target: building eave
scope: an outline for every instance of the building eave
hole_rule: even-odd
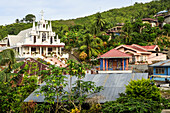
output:
[[[26,46],[27,47],[64,47],[66,45],[36,45],[29,44],[25,45],[22,45],[22,47]]]
[[[97,59],[103,58],[107,58],[105,59],[112,58],[131,58],[131,56],[128,57],[126,56],[124,57],[100,57]]]

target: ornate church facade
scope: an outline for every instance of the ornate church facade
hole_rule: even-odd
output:
[[[68,59],[69,55],[67,54],[63,54],[62,49],[65,45],[64,43],[60,42],[60,38],[59,40],[58,35],[56,36],[55,32],[52,31],[52,28],[51,21],[48,21],[44,20],[43,13],[43,11],[41,15],[41,20],[37,22],[37,26],[35,26],[35,19],[34,19],[32,28],[27,29],[22,31],[17,35],[9,35],[2,40],[5,42],[6,42],[6,46],[4,46],[1,48],[2,50],[7,49],[13,49],[18,53],[18,57],[21,58],[26,58],[30,57],[37,58],[41,58],[54,57],[54,56],[61,59],[62,58]]]
[[[56,33],[52,31],[52,28],[51,21],[49,22],[45,20],[44,21],[43,12],[42,15],[40,22],[39,20],[36,27],[35,24],[35,18],[33,22],[33,26],[32,28],[21,31],[18,35],[7,35],[9,36],[5,38],[7,43],[7,47],[13,48],[18,52],[20,57],[31,57],[36,56],[38,57],[43,55],[46,56],[51,56],[52,54],[61,55],[62,55],[62,49],[65,45],[64,43],[60,42],[60,38],[59,40],[58,35],[57,36],[54,34]],[[56,36],[56,40],[54,37]]]

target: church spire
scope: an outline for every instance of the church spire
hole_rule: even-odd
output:
[[[33,18],[33,25],[32,30],[35,30],[35,18]]]
[[[41,20],[44,20],[44,11],[42,9],[40,13],[41,13]]]

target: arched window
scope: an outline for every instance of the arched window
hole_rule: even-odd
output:
[[[34,43],[36,43],[36,36],[34,36]]]
[[[52,44],[53,43],[52,36],[50,39],[50,44]]]
[[[46,33],[44,31],[42,34],[42,42],[46,41]]]

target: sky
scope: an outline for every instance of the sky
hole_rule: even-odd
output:
[[[47,20],[58,20],[62,19],[64,20],[69,19],[73,19],[90,15],[94,14],[98,12],[101,12],[109,10],[109,9],[118,8],[129,6],[135,3],[135,2],[142,3],[140,2],[144,3],[152,1],[153,0],[0,0],[0,25],[5,25],[13,23],[15,23],[16,18],[17,19],[21,20],[22,19],[28,14],[33,14],[36,16],[36,20],[38,20],[41,18],[40,13],[42,9],[44,12],[44,18]]]

